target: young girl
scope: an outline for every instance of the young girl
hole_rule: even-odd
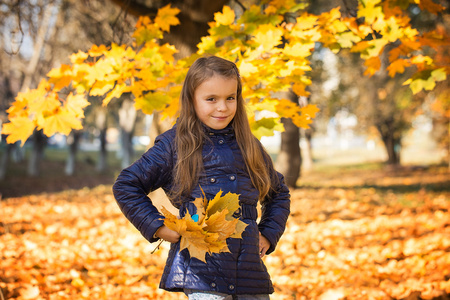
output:
[[[251,133],[242,95],[242,85],[237,67],[230,61],[213,56],[198,58],[188,71],[180,97],[180,115],[174,127],[156,138],[154,146],[132,165],[122,171],[113,187],[114,195],[123,213],[149,242],[153,242],[162,239],[172,243],[160,285],[164,290],[187,293],[189,299],[269,299],[269,294],[274,291],[269,275],[261,258],[273,252],[284,230],[290,210],[290,195],[282,175],[275,171],[271,160],[260,143]],[[196,209],[192,201],[203,196],[202,189],[208,199],[212,199],[219,191],[239,194],[240,206],[237,216],[248,225],[242,235],[242,239],[227,239],[230,252],[207,254],[205,263],[195,258],[191,258],[187,250],[179,251],[180,234],[164,226],[164,218],[146,195],[157,188],[162,188],[179,211],[180,217],[184,216],[187,210],[194,215]],[[262,216],[258,225],[257,204],[260,200]]]

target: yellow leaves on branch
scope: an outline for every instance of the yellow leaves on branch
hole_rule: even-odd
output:
[[[443,81],[447,79],[447,75],[443,67],[439,69],[431,70],[425,70],[417,73],[411,78],[404,82],[404,85],[410,85],[413,92],[415,94],[421,91],[422,89],[427,90],[433,90],[436,85],[436,81]]]
[[[16,101],[12,103],[11,107],[7,110],[10,122],[3,125],[2,133],[8,135],[7,140],[8,143],[14,143],[21,140],[22,146],[35,129],[43,129],[44,134],[51,136],[58,132],[67,135],[74,129],[82,129],[82,124],[80,119],[84,117],[84,108],[90,104],[82,95],[73,95],[71,92],[66,99],[61,99],[56,92],[51,90],[50,84],[46,81],[42,80],[37,89],[31,90],[21,93],[17,96]]]
[[[391,77],[405,72],[406,68],[414,66],[418,69],[409,80],[405,81],[405,85],[409,85],[414,94],[424,90],[430,90],[434,89],[436,82],[445,80],[450,69],[447,60],[440,54],[446,52],[441,50],[450,47],[450,40],[445,32],[436,33],[436,31],[428,32],[421,34],[415,29],[411,27],[410,20],[406,9],[409,3],[399,4],[389,0],[360,0],[357,15],[363,22],[359,25],[354,27],[353,31],[357,32],[364,40],[353,45],[350,51],[360,53],[365,62],[366,70],[365,75],[373,75],[381,68],[381,62],[379,57],[389,44],[393,46],[389,51],[389,64],[386,69]],[[420,9],[436,14],[445,8],[431,0],[414,0]],[[430,47],[436,59],[421,54],[426,46]]]
[[[12,143],[20,140],[23,144],[34,131],[42,129],[45,135],[49,136],[59,133],[67,135],[74,129],[83,129],[81,119],[84,118],[84,109],[89,103],[86,99],[90,96],[103,96],[103,105],[106,105],[115,98],[119,98],[125,93],[131,92],[136,100],[136,109],[142,109],[145,113],[150,114],[155,110],[161,110],[173,103],[171,97],[178,98],[178,94],[168,93],[169,96],[162,96],[160,91],[166,88],[171,83],[179,84],[180,80],[178,76],[180,72],[175,65],[173,56],[177,51],[173,46],[165,44],[161,46],[158,40],[163,37],[163,31],[169,31],[170,26],[176,26],[179,22],[175,15],[180,11],[168,5],[159,10],[154,22],[147,17],[139,18],[133,38],[137,41],[135,47],[113,44],[109,47],[95,45],[87,52],[80,51],[70,56],[71,65],[62,65],[58,68],[53,69],[47,74],[48,80],[42,80],[41,84],[35,89],[20,93],[8,111],[10,123],[3,124],[2,133],[8,135],[7,142]],[[170,113],[174,112],[177,108],[171,108]]]
[[[412,27],[407,11],[411,1],[377,0],[359,0],[357,17],[342,17],[339,7],[318,15],[300,12],[305,6],[293,0],[267,0],[264,9],[257,5],[252,5],[239,16],[228,6],[224,6],[222,11],[214,14],[214,21],[210,22],[209,36],[203,37],[198,45],[198,52],[186,59],[175,62],[174,55],[177,51],[174,46],[160,43],[165,33],[178,24],[179,9],[167,5],[159,10],[154,20],[144,16],[138,20],[133,37],[136,41],[131,45],[95,45],[87,52],[80,51],[70,56],[71,65],[63,65],[49,72],[45,85],[18,95],[16,100],[8,111],[10,123],[4,124],[2,132],[8,135],[8,142],[25,141],[35,128],[42,129],[48,134],[59,132],[67,134],[73,129],[81,129],[82,110],[88,104],[86,100],[71,101],[62,99],[69,95],[76,97],[101,96],[105,105],[126,93],[132,93],[136,107],[149,115],[155,111],[163,111],[163,117],[174,117],[177,111],[180,86],[187,69],[198,55],[212,54],[237,62],[244,83],[243,94],[248,103],[271,102],[273,91],[280,92],[292,89],[297,96],[310,96],[306,87],[312,83],[309,76],[311,55],[319,43],[336,53],[345,48],[360,54],[367,68],[365,74],[370,76],[379,71],[381,66],[380,55],[389,48],[389,65],[387,70],[391,76],[402,73],[408,68],[414,67],[418,70],[406,83],[416,93],[433,89],[437,81],[445,80],[450,70],[447,50],[450,45],[450,38],[443,28],[438,28],[434,31],[420,33]],[[303,118],[298,106],[294,115],[292,104],[288,106],[281,103],[276,110],[273,104],[272,111],[279,115],[269,122],[265,120],[252,127],[260,133],[269,133],[279,126],[280,116],[293,116],[296,124],[307,127],[312,118]],[[445,8],[431,0],[413,0],[419,8],[437,14]],[[426,46],[430,49],[425,57],[423,50]],[[65,102],[71,102],[69,110]],[[267,124],[267,130],[260,130]],[[281,107],[287,109],[283,113]]]
[[[222,190],[213,198],[209,202],[205,195],[201,198],[195,199],[194,204],[196,208],[195,214],[191,215],[192,212],[187,211],[185,216],[179,219],[163,207],[162,212],[165,217],[164,224],[169,228],[177,232],[181,235],[180,246],[180,251],[187,249],[191,257],[194,257],[206,263],[206,254],[229,252],[226,240],[228,238],[242,238],[242,233],[248,224],[232,216],[240,209],[239,200],[239,195],[230,192],[222,196]]]
[[[293,123],[298,127],[307,129],[312,122],[312,119],[315,118],[316,114],[319,110],[315,104],[309,104],[303,107],[300,107],[295,103],[286,99],[281,99],[276,106],[276,111],[283,117],[292,119]]]

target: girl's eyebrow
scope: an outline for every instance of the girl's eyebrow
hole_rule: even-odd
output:
[[[215,94],[206,94],[208,95],[204,95],[204,97],[216,97],[220,95]],[[235,96],[238,94],[235,92],[228,94],[228,96]]]

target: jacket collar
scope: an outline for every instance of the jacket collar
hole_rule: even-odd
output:
[[[219,135],[230,135],[234,134],[234,129],[230,122],[230,124],[226,127],[218,130],[209,127],[204,124],[202,124],[206,134],[210,136]]]

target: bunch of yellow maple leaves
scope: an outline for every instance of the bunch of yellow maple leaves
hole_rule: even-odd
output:
[[[222,191],[219,191],[212,200],[208,201],[204,193],[202,198],[195,199],[194,204],[197,210],[195,214],[191,214],[188,210],[185,216],[179,219],[165,208],[163,206],[162,211],[165,216],[164,224],[169,228],[181,234],[180,251],[187,249],[192,257],[194,257],[206,263],[206,254],[229,252],[226,240],[228,238],[242,238],[242,233],[248,224],[245,223],[238,218],[234,217],[235,212],[239,209],[239,195],[230,192],[222,196]]]

